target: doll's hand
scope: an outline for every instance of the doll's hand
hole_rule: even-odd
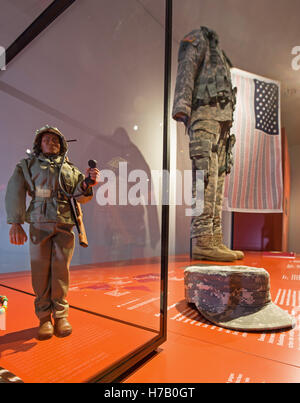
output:
[[[23,245],[27,240],[27,236],[21,224],[12,224],[10,229],[9,234],[10,243],[17,245]]]
[[[87,173],[94,182],[95,183],[91,186],[93,186],[100,182],[100,173],[99,169],[95,168],[89,168],[87,171]]]
[[[93,186],[97,185],[100,181],[100,171],[97,169],[99,168],[88,168],[86,171],[86,179],[89,178],[94,182],[89,184],[89,186]],[[87,187],[87,185],[84,181],[82,186],[85,191]]]

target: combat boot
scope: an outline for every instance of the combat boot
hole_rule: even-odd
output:
[[[71,334],[72,332],[72,328],[66,317],[62,317],[64,318],[55,318],[55,323],[54,327],[55,335],[58,337],[65,337]]]
[[[50,315],[42,319],[40,319],[40,323],[38,331],[38,339],[40,340],[44,340],[48,339],[52,337],[54,333],[54,329],[51,321],[51,317]]]
[[[244,254],[242,251],[236,250],[232,250],[227,247],[223,243],[223,239],[222,234],[214,234],[214,244],[217,248],[221,250],[228,251],[232,252],[236,254],[238,260],[242,259],[244,258]]]
[[[197,238],[196,245],[193,247],[192,256],[193,259],[201,260],[224,261],[233,261],[237,259],[236,254],[232,251],[226,251],[215,246],[214,243],[213,235],[204,235]]]

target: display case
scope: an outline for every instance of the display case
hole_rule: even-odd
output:
[[[1,227],[0,295],[7,295],[6,329],[1,331],[1,365],[24,382],[109,382],[120,378],[122,374],[155,350],[166,338],[168,242],[169,130],[171,1],[156,3],[158,19],[153,17],[145,6],[146,1],[124,0],[61,1],[4,2],[1,14],[1,45],[6,51],[6,66],[0,73],[1,155]],[[34,293],[31,282],[29,240],[23,245],[14,245],[9,242],[9,226],[6,221],[5,198],[7,183],[19,161],[31,155],[35,135],[35,131],[46,124],[56,127],[63,133],[68,143],[68,159],[84,173],[91,159],[96,161],[101,173],[101,182],[93,188],[94,199],[82,206],[84,223],[88,239],[88,248],[80,247],[75,227],[76,245],[70,268],[70,281],[68,293],[69,319],[74,331],[69,337],[41,341],[36,338],[38,322],[34,312]],[[29,223],[22,225],[28,235]]]

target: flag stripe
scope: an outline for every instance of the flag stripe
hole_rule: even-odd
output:
[[[261,169],[262,149],[262,145],[263,141],[262,136],[257,136],[258,138],[258,155],[256,163],[256,171],[255,180],[256,184],[255,189],[255,209],[261,209],[261,204],[260,193],[257,189],[261,189],[262,176]]]
[[[248,171],[249,173],[249,167],[250,159],[249,154],[246,150],[247,144],[246,146],[245,139],[243,138],[240,158],[242,159],[244,155],[244,157],[243,164],[244,168],[243,172],[240,172],[241,180],[239,203],[243,208],[246,202],[246,194],[248,186],[247,182],[249,181],[245,180],[244,176]],[[251,123],[249,119],[243,119],[245,120],[238,119],[242,122],[242,129],[243,137],[250,129]],[[251,91],[250,87],[248,82],[244,81],[244,93],[246,98],[250,97]],[[244,107],[243,108],[243,113],[245,113]],[[243,104],[244,105],[244,101]]]
[[[261,200],[260,199],[261,204],[261,208],[266,209],[267,205],[267,198],[266,185],[267,187],[266,180],[267,179],[266,176],[267,173],[266,168],[266,136],[262,136],[263,143],[261,152],[262,162],[262,170],[261,177],[262,181],[261,185],[262,189]]]
[[[271,150],[272,166],[271,175],[272,191],[272,195],[274,200],[274,204],[277,204],[278,202],[278,191],[276,183],[276,178],[277,174],[276,165],[277,148],[275,147],[275,143],[273,140],[271,143]]]
[[[254,210],[256,208],[255,204],[256,198],[256,190],[255,192],[256,186],[256,180],[257,176],[255,171],[256,161],[255,157],[253,157],[252,162],[252,195],[251,206]],[[256,156],[258,155],[259,145],[259,136],[255,136],[255,133],[252,137],[254,138],[255,149],[254,156]]]
[[[271,153],[270,144],[270,137],[267,136],[266,139],[266,176],[268,177],[271,173],[271,160],[270,151]],[[271,181],[266,181],[266,191],[267,201],[267,205],[272,205],[272,190]]]
[[[277,171],[276,174],[276,178],[274,179],[277,186],[278,205],[282,207],[283,197],[283,185],[282,166],[282,151],[281,140],[281,136],[278,136],[275,143],[277,159],[280,159],[280,164],[276,164],[275,166]],[[275,179],[278,178],[278,180]]]
[[[243,141],[248,143],[249,165],[246,172],[247,176],[245,179],[246,185],[247,183],[246,189],[245,200],[242,208],[246,208],[247,204],[252,204],[253,209],[254,193],[255,188],[254,184],[255,180],[254,172],[254,168],[255,156],[257,155],[257,151],[256,136],[248,136],[245,131]],[[240,114],[239,119],[243,120],[242,117],[246,115],[246,120],[249,121],[247,133],[251,133],[254,128],[254,123],[253,116],[245,111],[246,105],[242,113]],[[248,92],[246,97],[243,101],[245,106],[248,102],[252,102],[252,98],[250,96],[253,90],[253,84],[248,80],[244,80],[248,85]]]

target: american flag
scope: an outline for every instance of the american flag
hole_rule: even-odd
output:
[[[236,143],[233,150],[234,160],[234,166],[230,175],[226,177],[224,200],[224,209],[229,211],[252,212],[282,212],[283,187],[282,170],[281,129],[280,114],[280,86],[279,82],[260,77],[235,68],[232,71],[232,84],[237,87],[237,102],[234,114],[234,120],[232,131],[236,136]]]

